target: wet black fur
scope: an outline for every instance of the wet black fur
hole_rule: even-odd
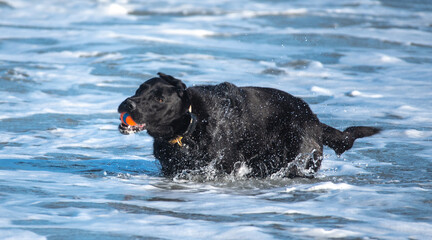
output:
[[[246,176],[253,177],[266,177],[272,174],[283,172],[286,177],[311,176],[304,173],[314,173],[320,168],[323,154],[323,144],[332,148],[339,155],[352,147],[355,139],[370,136],[379,132],[379,129],[371,127],[350,127],[342,132],[319,121],[306,102],[285,92],[276,89],[255,87],[239,87],[227,82],[216,85],[196,86],[187,88],[183,82],[168,75],[159,73],[159,77],[150,79],[140,86],[135,95],[122,102],[118,108],[118,112],[128,112],[137,123],[141,124],[145,123],[148,134],[154,138],[154,154],[162,166],[162,173],[166,176],[172,176],[185,170],[198,170],[211,165],[218,171],[228,173],[236,171],[243,161],[251,170]],[[197,120],[195,129],[181,140],[184,145],[172,144],[170,140],[183,135],[190,124],[191,116],[188,110],[190,105]]]

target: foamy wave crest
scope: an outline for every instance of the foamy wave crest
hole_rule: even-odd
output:
[[[103,8],[104,13],[108,15],[115,16],[127,15],[128,14],[130,10],[127,6],[116,3],[111,3]]]
[[[172,35],[183,35],[188,36],[203,37],[215,35],[217,34],[214,32],[202,29],[163,29],[165,30],[160,30],[161,33]]]
[[[307,236],[320,239],[332,238],[353,238],[361,236],[361,234],[357,232],[346,230],[338,229],[334,229],[328,230],[321,228],[292,228],[291,230],[295,232],[300,233]]]
[[[233,17],[252,18],[266,16],[291,16],[307,14],[308,10],[304,8],[299,8],[301,9],[290,9],[282,11],[276,10],[260,11],[256,11],[246,10],[234,13],[232,13],[228,14],[228,17]]]

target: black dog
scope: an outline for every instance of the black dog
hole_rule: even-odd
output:
[[[187,88],[183,82],[169,75],[158,73],[159,78],[153,78],[143,83],[133,96],[122,102],[118,108],[119,113],[127,112],[138,125],[130,126],[123,123],[119,125],[120,133],[129,134],[147,129],[148,134],[154,138],[154,154],[162,166],[162,173],[166,176],[172,176],[186,170],[204,170],[210,167],[220,173],[236,174],[240,172],[246,177],[264,177],[275,175],[286,177],[311,177],[319,168],[323,157],[323,144],[329,146],[339,155],[352,147],[355,139],[370,136],[379,132],[379,129],[371,127],[349,127],[343,132],[321,123],[306,102],[285,92],[270,88],[248,87],[238,87],[228,82],[213,86],[199,86]]]

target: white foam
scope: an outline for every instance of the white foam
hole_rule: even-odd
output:
[[[396,63],[400,63],[404,62],[404,61],[396,57],[386,55],[382,54],[379,56],[379,60],[383,63],[388,63],[392,64]]]
[[[116,3],[112,3],[107,6],[104,7],[104,10],[105,14],[113,16],[118,16],[127,15],[129,11],[129,9],[124,5],[123,5]]]
[[[399,109],[396,110],[405,112],[407,111],[410,112],[415,112],[420,111],[420,109],[409,105],[403,105],[397,108]]]
[[[178,57],[180,57],[185,59],[189,59],[206,60],[215,60],[216,58],[215,56],[204,54],[185,54]]]
[[[163,29],[159,31],[164,34],[177,35],[193,36],[198,37],[205,37],[215,35],[215,32],[209,31],[210,30],[198,29]]]
[[[251,172],[252,172],[252,169],[245,164],[247,163],[242,162],[240,167],[237,171],[238,178],[239,176],[240,178],[245,176]]]
[[[361,233],[347,230],[339,229],[329,229],[329,230],[322,228],[292,228],[291,230],[295,232],[301,233],[301,234],[319,239],[323,239],[332,238],[330,239],[337,238],[350,238],[362,236],[362,234]]]
[[[345,183],[341,183],[325,182],[311,187],[306,190],[309,191],[314,191],[331,190],[348,190],[353,188],[353,186]]]
[[[367,54],[355,53],[357,54],[352,54],[343,56],[340,61],[345,64],[354,66],[359,65],[367,65],[380,66],[397,65],[406,64],[405,61],[404,61],[399,58],[395,56],[391,56],[386,54],[380,53]]]
[[[312,61],[310,62],[308,67],[313,70],[320,70],[324,68],[324,66],[321,62],[317,61]]]
[[[288,73],[290,77],[293,77],[297,79],[300,77],[309,78],[329,78],[333,75],[329,72],[323,71],[322,72],[304,71],[293,71],[295,72],[290,72]]]
[[[252,11],[254,10],[245,10],[228,14],[227,17],[232,18],[253,18],[261,16],[284,16],[301,15],[305,14],[309,11],[305,8],[301,8],[297,9],[289,9],[281,11],[282,10],[269,10],[265,11],[259,10]]]
[[[323,183],[316,184],[312,186],[300,186],[300,185],[287,188],[286,188],[284,192],[289,193],[297,191],[304,191],[309,192],[320,191],[324,191],[343,190],[351,190],[356,187],[345,183],[343,183],[323,182]]]
[[[47,238],[43,236],[37,235],[36,233],[29,231],[18,229],[2,229],[0,232],[0,239],[5,240],[18,240],[16,239],[25,240],[46,240]]]
[[[354,90],[350,92],[349,91],[348,95],[353,97],[357,97],[374,98],[383,98],[383,95],[379,94],[368,94],[361,92],[357,90]]]
[[[313,86],[311,89],[311,91],[317,94],[329,96],[333,95],[333,92],[331,90],[324,88],[316,86]]]
[[[52,52],[42,54],[50,58],[75,58],[90,57],[94,57],[101,53],[96,51],[91,52],[79,51],[62,51],[60,52]]]
[[[431,237],[432,235],[432,224],[429,223],[431,222],[425,222],[420,220],[418,221],[411,221],[413,222],[405,221],[397,221],[390,219],[388,219],[384,221],[378,221],[377,224],[380,227],[388,230],[388,232],[393,232],[395,233],[400,232],[404,232],[407,237],[407,238],[416,239],[426,239]]]
[[[274,239],[272,236],[267,234],[263,232],[260,228],[252,226],[240,226],[221,232],[211,237],[214,239],[219,239],[223,240],[228,239],[255,239],[257,240]]]
[[[432,135],[432,131],[421,131],[414,129],[404,130],[405,135],[410,138],[424,138],[431,137]]]
[[[120,60],[124,58],[124,56],[122,54],[118,53],[112,53],[104,55],[103,56],[98,58],[95,62],[101,62],[105,61]]]
[[[141,34],[133,35],[134,34],[117,33],[105,31],[106,32],[100,33],[102,37],[103,36],[110,38],[121,38],[134,40],[149,41],[155,42],[168,43],[179,44],[182,42],[175,40],[174,40],[167,38],[152,36],[145,35]]]

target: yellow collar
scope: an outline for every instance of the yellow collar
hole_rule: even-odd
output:
[[[178,136],[178,137],[169,141],[170,144],[173,144],[171,145],[178,144],[181,148],[183,145],[181,140],[184,138],[182,136]]]

